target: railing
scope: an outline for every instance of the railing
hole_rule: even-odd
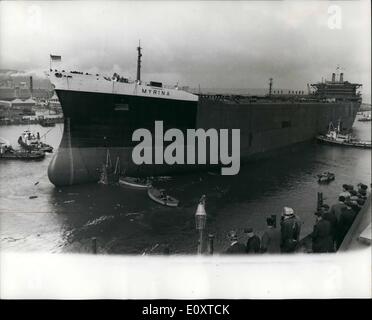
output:
[[[98,77],[107,81],[122,83],[133,84],[139,84],[143,86],[150,86],[155,88],[164,89],[170,89],[179,90],[186,91],[176,85],[168,85],[164,84],[163,83],[161,87],[154,86],[149,82],[142,81],[138,81],[130,78],[125,78],[121,77],[120,79],[118,78],[113,78],[112,76],[108,76],[100,74],[93,74],[76,71],[69,71],[61,70],[63,71],[56,70],[52,70],[53,73],[60,73],[63,75],[68,73],[69,74],[73,76],[71,77],[77,76],[81,76],[88,77],[86,76],[94,77]]]

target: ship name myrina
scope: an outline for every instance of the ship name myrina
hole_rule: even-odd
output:
[[[170,94],[170,92],[168,91],[162,90],[150,89],[142,88],[142,93],[146,93],[160,95],[169,96]]]

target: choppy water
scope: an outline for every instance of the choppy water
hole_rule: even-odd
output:
[[[343,182],[356,185],[359,181],[371,185],[371,150],[327,146],[309,143],[292,153],[243,166],[238,176],[221,176],[210,173],[200,173],[177,176],[168,181],[159,181],[158,185],[163,187],[180,200],[181,206],[177,208],[167,208],[152,202],[144,191],[133,190],[122,186],[107,186],[96,184],[57,188],[50,183],[47,176],[47,168],[52,156],[48,154],[46,159],[37,162],[5,161],[0,162],[0,249],[8,251],[73,252],[91,252],[91,239],[96,236],[99,252],[125,254],[132,253],[139,254],[154,247],[158,249],[168,243],[171,253],[192,253],[196,252],[197,234],[195,229],[194,214],[201,194],[207,194],[207,233],[215,234],[215,250],[220,253],[228,244],[226,235],[229,230],[236,229],[242,239],[244,227],[253,227],[260,235],[265,228],[265,219],[267,215],[280,213],[284,205],[293,207],[303,220],[302,237],[312,231],[317,192],[323,192],[327,204],[335,203]],[[10,126],[0,127],[0,135],[16,146],[18,137],[23,130],[30,129],[42,135],[47,132],[46,142],[57,148],[62,137],[63,125],[58,125],[50,130],[37,125],[25,126]],[[354,122],[354,134],[361,139],[371,140],[371,122]],[[327,185],[318,185],[315,175],[324,171],[330,171],[336,173],[336,180]],[[32,200],[29,196],[38,196]]]

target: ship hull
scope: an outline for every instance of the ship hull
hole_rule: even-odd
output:
[[[351,128],[360,104],[356,101],[330,102],[269,102],[231,103],[223,100],[217,101],[202,98],[198,101],[179,101],[123,95],[62,90],[56,90],[63,109],[65,121],[63,137],[60,146],[48,168],[48,175],[51,182],[57,186],[71,185],[99,181],[100,169],[105,161],[108,149],[113,162],[118,158],[120,162],[121,171],[130,176],[145,176],[168,175],[211,168],[207,165],[197,165],[181,164],[177,165],[157,164],[149,164],[135,165],[132,160],[133,147],[139,142],[132,142],[132,133],[139,128],[145,128],[154,133],[154,122],[162,120],[164,124],[164,131],[170,128],[177,128],[184,132],[188,129],[210,129],[240,129],[240,159],[241,163],[274,155],[282,150],[313,139],[318,135],[326,132],[331,121],[336,124],[340,118],[345,129]]]

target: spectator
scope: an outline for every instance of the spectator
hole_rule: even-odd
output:
[[[334,250],[331,223],[323,218],[321,210],[315,213],[317,217],[316,223],[314,226],[312,236],[312,249],[314,253],[318,253],[333,252]]]
[[[298,244],[301,226],[299,217],[295,215],[294,210],[289,207],[284,207],[283,210],[281,225],[281,251],[287,253],[294,252],[296,249]]]
[[[349,191],[349,187],[350,189],[349,185],[345,184],[344,183],[342,187],[343,189],[343,190],[339,196],[342,196],[346,199],[344,200],[349,200],[351,195]]]
[[[347,209],[346,205],[345,204],[345,197],[343,196],[339,196],[339,202],[331,207],[331,213],[335,215],[338,221],[340,217],[342,212]]]
[[[224,252],[227,254],[244,254],[245,252],[245,247],[242,243],[238,242],[238,239],[236,231],[233,230],[229,232],[228,237],[230,241],[230,245],[228,249]]]
[[[332,238],[333,248],[335,248],[336,238],[337,225],[338,221],[336,216],[334,212],[332,212],[327,204],[323,204],[320,208],[320,212],[322,216],[323,219],[329,222],[330,222],[331,230],[331,234]]]
[[[363,192],[367,192],[368,186],[362,183],[360,183],[356,186],[358,186],[358,192],[362,191]]]
[[[351,226],[353,222],[356,215],[355,213],[350,206],[345,204],[346,209],[342,210],[342,211],[340,216],[338,220],[337,228],[336,241],[336,246],[338,250],[341,245],[343,241],[343,240]]]
[[[357,202],[361,209],[361,206],[362,208],[365,203],[365,200],[363,199],[358,199]]]
[[[256,234],[255,236],[254,232],[252,228],[248,228],[244,230],[244,233],[247,233],[248,239],[246,245],[246,253],[259,253],[260,251],[260,239]]]
[[[367,196],[367,192],[368,186],[364,184],[360,183],[358,185],[358,192],[357,196],[361,199],[366,200]]]
[[[266,253],[279,253],[280,251],[280,233],[278,229],[276,229],[274,225],[275,223],[274,219],[271,217],[267,217],[266,221],[267,223],[267,228],[264,233],[261,240],[261,252]]]

